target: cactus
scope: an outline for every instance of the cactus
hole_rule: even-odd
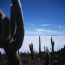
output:
[[[45,51],[45,45],[44,47],[44,53]]]
[[[46,56],[46,65],[49,65],[50,63],[50,56],[48,51],[47,50],[45,54]]]
[[[51,38],[51,44],[52,46],[52,42],[53,40],[51,36]]]
[[[52,36],[51,39],[52,51],[54,54],[54,41],[52,40]]]
[[[29,44],[29,48],[31,52],[31,58],[33,61],[33,44],[31,44],[33,43]]]
[[[11,11],[10,12],[10,16],[11,28],[11,39],[13,36],[13,39],[16,31],[16,25],[15,20],[16,22],[15,15],[14,8],[12,4],[10,9]]]
[[[41,54],[41,44],[40,35],[39,38],[39,54]]]
[[[54,53],[54,40],[52,43],[52,50]]]
[[[9,17],[5,17],[3,20],[2,25],[2,30],[3,34],[2,35],[2,39],[5,41],[9,39],[11,30],[10,29],[10,22],[8,18]]]
[[[9,65],[22,65],[21,60],[17,53],[17,49],[18,51],[21,47],[23,42],[24,36],[24,26],[22,14],[21,9],[21,7],[19,3],[20,3],[19,0],[11,0],[12,3],[11,8],[11,13],[10,11],[11,15],[10,13],[11,17],[10,15],[10,21],[9,18],[5,16],[4,19],[1,12],[0,15],[0,48],[3,48],[4,49],[7,56],[8,57]]]
[[[0,11],[0,40],[3,40],[2,39],[2,15]],[[0,43],[0,45],[1,47],[2,45]],[[1,43],[1,41],[0,42]]]

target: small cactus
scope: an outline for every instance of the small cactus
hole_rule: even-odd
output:
[[[45,54],[46,58],[46,65],[49,65],[50,63],[50,55],[48,51],[47,50]]]
[[[44,53],[45,51],[45,45],[44,47]]]
[[[31,44],[33,43],[29,44],[29,48],[31,52],[31,58],[33,61],[33,44]]]

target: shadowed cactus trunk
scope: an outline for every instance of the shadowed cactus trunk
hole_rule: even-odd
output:
[[[21,8],[19,0],[11,0],[12,3],[11,8],[10,12],[11,10],[10,14],[11,12],[10,17],[10,22],[8,17],[4,17],[4,19],[1,12],[0,15],[0,48],[3,48],[4,49],[7,56],[8,57],[9,65],[22,65],[21,60],[17,52],[17,49],[18,51],[21,47],[23,42],[24,36],[24,26],[23,19],[22,15]]]
[[[33,44],[31,44],[33,43],[29,44],[29,48],[31,52],[31,58],[33,61]]]

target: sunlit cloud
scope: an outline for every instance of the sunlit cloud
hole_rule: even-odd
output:
[[[30,24],[33,26],[35,24]]]
[[[42,24],[39,26],[51,26],[53,24]]]
[[[40,36],[38,35],[44,36],[42,35],[46,36],[49,35],[47,36],[52,35],[65,35],[65,31],[60,31],[52,30],[40,29],[36,29],[34,32],[28,31],[25,32],[25,35],[35,35],[33,36],[37,35]]]
[[[54,31],[50,30],[40,29],[36,29],[38,33],[39,32],[43,32],[54,33],[62,33],[59,31]]]

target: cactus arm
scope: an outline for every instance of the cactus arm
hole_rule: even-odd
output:
[[[10,37],[10,31],[11,27],[10,26],[10,22],[8,18],[9,17],[5,17],[3,20],[3,22],[2,27],[3,25],[2,30],[2,38],[4,41],[9,39]]]
[[[51,46],[53,41],[52,38],[51,36],[51,38]]]
[[[22,46],[24,35],[24,26],[23,19],[21,11],[21,7],[19,3],[19,0],[11,0],[14,7],[14,10],[16,18],[16,24],[17,26],[16,33],[15,46],[16,51],[17,50]]]
[[[15,23],[16,25],[15,20],[16,22],[15,18],[15,14],[13,5],[11,5],[10,10],[10,16],[11,28],[11,37],[12,39],[15,33],[15,28],[16,27]]]
[[[0,12],[0,40],[2,40],[2,14]]]
[[[2,48],[2,42],[1,44],[2,36],[2,14],[0,12],[0,48]]]
[[[0,48],[4,48],[6,44],[4,44],[4,41],[9,39],[10,37],[10,22],[8,18],[6,17],[5,16],[2,20],[2,14],[0,12]]]

